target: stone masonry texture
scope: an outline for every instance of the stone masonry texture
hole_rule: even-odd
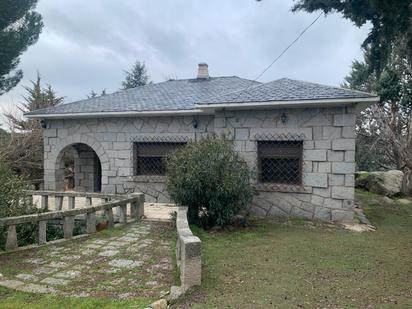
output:
[[[257,141],[262,139],[286,139],[290,138],[303,140],[303,185],[299,188],[275,188],[268,186],[259,186],[250,211],[253,215],[261,217],[294,216],[323,220],[349,221],[353,220],[354,208],[354,163],[355,140],[354,133],[355,107],[324,108],[268,109],[248,111],[216,111],[214,115],[189,116],[142,117],[63,120],[48,120],[48,128],[44,130],[45,190],[61,189],[62,170],[61,165],[62,154],[71,145],[80,150],[86,145],[95,152],[101,164],[101,188],[104,193],[119,193],[144,192],[147,202],[170,202],[163,177],[133,176],[133,143],[142,139],[159,138],[197,140],[211,133],[223,134],[234,142],[234,147],[255,171],[257,164]],[[87,152],[79,156],[80,163],[81,179],[76,180],[79,189],[87,190],[93,187],[87,174],[96,172],[91,154]],[[281,114],[287,114],[287,121],[282,123]],[[195,117],[199,126],[194,128],[192,122]]]

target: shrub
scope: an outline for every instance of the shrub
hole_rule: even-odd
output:
[[[253,188],[250,183],[251,173],[247,165],[233,148],[232,142],[213,136],[194,142],[189,142],[186,146],[179,149],[168,157],[166,168],[167,172],[167,189],[172,199],[177,203],[189,207],[188,216],[190,222],[206,228],[216,225],[223,226],[229,224],[233,216],[250,204],[253,197]]]
[[[27,214],[27,205],[22,202],[24,196],[24,192],[25,186],[24,181],[20,177],[13,174],[13,173],[4,162],[0,161],[0,217],[4,217],[17,216]]]
[[[5,217],[18,216],[31,214],[39,211],[26,203],[24,196],[24,191],[26,187],[24,180],[20,177],[15,175],[11,170],[4,162],[0,161],[0,218]],[[32,243],[35,241],[37,225],[33,224],[21,224],[16,226],[19,237],[19,245],[24,245]],[[0,247],[4,247],[6,235],[4,228],[0,228]]]

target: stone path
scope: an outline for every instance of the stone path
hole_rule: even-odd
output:
[[[52,245],[28,251],[0,256],[0,285],[26,292],[45,293],[56,293],[69,296],[131,298],[136,296],[157,298],[162,296],[176,283],[173,275],[172,250],[172,243],[176,234],[170,223],[142,221],[123,228],[117,228],[100,232],[84,240],[77,240],[57,245]]]

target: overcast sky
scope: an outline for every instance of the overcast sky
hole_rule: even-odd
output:
[[[318,13],[311,14],[290,12],[293,0],[270,1],[238,0],[164,0],[160,1],[146,0],[40,0],[37,9],[42,15],[45,26],[38,42],[22,55],[20,68],[24,71],[24,79],[14,90],[0,97],[0,109],[7,109],[22,101],[23,87],[36,77],[36,71],[40,72],[44,82],[50,84],[68,102],[85,98],[91,90],[100,91],[105,88],[108,93],[118,90],[124,75],[123,70],[129,69],[136,59],[145,62],[153,82],[165,81],[166,77],[188,78],[195,77],[198,62],[208,62],[211,76],[224,76],[233,75],[254,79],[309,24],[315,19]],[[339,85],[350,70],[351,61],[356,58],[361,58],[361,43],[367,35],[368,27],[359,29],[338,15],[330,15],[320,19],[259,81],[269,81],[284,77],[335,85]]]

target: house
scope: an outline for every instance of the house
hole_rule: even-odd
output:
[[[27,113],[26,117],[41,119],[44,130],[44,173],[45,190],[62,190],[64,186],[64,175],[67,162],[64,158],[70,156],[73,163],[75,190],[113,193],[144,192],[147,201],[160,202],[170,202],[165,188],[164,159],[165,155],[190,140],[197,140],[211,133],[224,134],[233,141],[235,148],[255,171],[257,195],[253,202],[252,213],[262,217],[284,215],[338,221],[352,221],[354,210],[355,128],[356,113],[379,100],[371,94],[284,78],[266,84],[233,76],[221,77],[209,77],[207,64],[199,64],[197,78],[172,80],[121,91],[112,94]]]

